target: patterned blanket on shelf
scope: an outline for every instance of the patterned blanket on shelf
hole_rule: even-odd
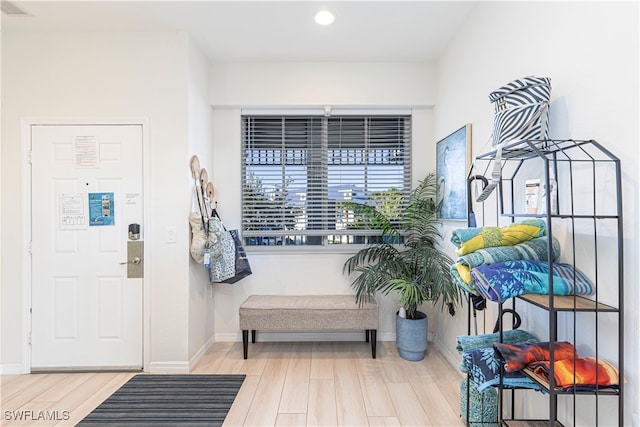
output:
[[[462,357],[471,379],[481,393],[491,387],[496,387],[500,385],[500,365],[501,361],[495,357],[495,352],[493,348],[485,348],[463,352]],[[529,388],[537,390],[542,390],[540,386],[520,371],[514,372],[505,372],[503,379],[503,387],[508,388]]]
[[[527,219],[525,220],[502,227],[477,227],[463,228],[454,230],[451,237],[451,241],[456,247],[456,255],[462,256],[484,248],[503,246],[512,246],[545,235],[546,227],[544,221],[537,219]]]
[[[471,275],[478,293],[491,301],[503,302],[513,297],[525,294],[549,294],[552,289],[554,295],[592,295],[594,287],[590,280],[579,270],[570,264],[558,263],[552,264],[552,283],[549,282],[549,266],[547,262],[522,260],[524,261],[511,261],[495,264],[478,266],[471,270]]]
[[[490,333],[492,334],[469,335],[457,336],[456,341],[457,342],[456,349],[460,354],[468,351],[489,348],[493,348],[494,343],[499,342],[500,338],[499,333]],[[525,344],[538,342],[535,336],[525,330],[517,329],[512,330],[503,331],[503,342],[513,344]],[[468,372],[466,363],[463,357],[459,365],[459,370],[464,373]]]
[[[471,279],[471,269],[483,265],[494,264],[508,261],[527,260],[548,261],[548,237],[542,236],[511,246],[507,246],[489,247],[484,249],[480,249],[468,254],[459,257],[456,261],[450,268],[450,274],[455,283],[463,290],[470,293],[477,294],[474,283]],[[552,238],[552,260],[556,260],[560,254],[560,245],[557,239]]]

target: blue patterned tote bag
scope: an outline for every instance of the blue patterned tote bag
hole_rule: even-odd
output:
[[[252,274],[252,271],[246,253],[242,244],[242,239],[239,230],[227,230],[224,226],[216,210],[214,208],[209,224],[209,233],[215,236],[214,243],[210,245],[208,249],[210,265],[209,266],[210,283],[225,283],[232,284]]]
[[[209,220],[209,233],[215,236],[214,243],[210,245],[208,249],[210,260],[209,275],[211,283],[222,282],[231,278],[235,275],[235,263],[236,249],[233,235],[225,229],[219,217],[214,217]]]
[[[495,111],[492,146],[512,142],[526,139],[547,139],[548,135],[549,107],[551,91],[550,78],[530,76],[515,80],[490,93],[489,98],[494,105]]]

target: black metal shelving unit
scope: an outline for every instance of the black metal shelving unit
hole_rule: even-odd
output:
[[[595,353],[578,356],[600,358],[604,351],[602,347],[599,326],[609,327],[608,334],[617,333],[617,360],[607,359],[618,365],[620,387],[590,391],[564,391],[555,386],[553,362],[550,366],[550,382],[546,383],[532,373],[524,371],[548,393],[549,406],[548,419],[525,419],[514,415],[514,392],[531,394],[531,390],[511,390],[511,405],[504,405],[504,389],[499,387],[498,424],[511,427],[540,426],[563,426],[558,416],[558,396],[565,396],[573,401],[564,401],[563,414],[567,415],[567,407],[572,408],[574,426],[578,400],[584,396],[594,396],[594,420],[590,421],[590,426],[598,426],[601,405],[613,405],[616,398],[618,426],[623,426],[624,381],[623,292],[623,233],[620,160],[595,140],[526,140],[505,144],[499,157],[496,149],[476,156],[471,173],[490,177],[495,175],[497,163],[501,171],[501,177],[496,189],[483,203],[484,225],[498,225],[487,219],[495,208],[495,222],[514,222],[527,218],[539,218],[545,220],[548,239],[548,253],[552,253],[552,236],[561,237],[561,260],[586,273],[594,284],[594,294],[587,297],[580,296],[525,295],[511,299],[512,308],[526,304],[548,313],[548,341],[557,342],[559,327],[564,335],[572,336],[567,341],[590,339],[588,348]],[[538,212],[525,213],[525,182],[532,178],[540,179],[541,188],[549,189],[552,179],[557,182],[557,192],[545,191]],[[503,318],[504,302],[498,304],[498,319]],[[554,362],[554,348],[551,344],[550,357]],[[553,283],[551,268],[549,268],[549,283]],[[588,325],[593,331],[585,331],[582,325]],[[500,335],[502,338],[502,322],[500,322]]]

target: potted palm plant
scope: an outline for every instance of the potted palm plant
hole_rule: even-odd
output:
[[[427,345],[428,320],[426,314],[418,309],[425,302],[440,303],[443,310],[446,306],[452,316],[461,298],[460,290],[452,281],[449,272],[452,259],[437,246],[441,239],[440,222],[436,215],[437,179],[435,173],[429,173],[411,193],[406,207],[400,211],[381,211],[372,206],[349,201],[344,207],[352,211],[358,223],[366,223],[370,228],[381,231],[382,237],[376,242],[360,250],[346,261],[343,267],[343,273],[357,275],[351,284],[357,303],[379,292],[385,295],[392,293],[398,296],[401,307],[396,316],[396,340],[401,358],[414,361],[423,360]]]

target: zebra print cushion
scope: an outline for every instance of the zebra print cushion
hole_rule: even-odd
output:
[[[530,76],[515,80],[489,94],[489,100],[495,104],[495,114],[493,134],[493,145],[524,139],[546,139],[548,135],[549,106],[551,87],[550,78]]]

